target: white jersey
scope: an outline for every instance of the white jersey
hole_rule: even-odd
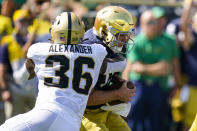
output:
[[[27,55],[28,58],[33,60],[35,64],[35,72],[39,80],[39,87],[38,85],[39,90],[36,105],[36,107],[40,107],[47,103],[50,103],[50,107],[54,108],[56,107],[61,108],[65,107],[70,109],[74,113],[81,118],[82,118],[87,102],[89,94],[91,90],[95,85],[98,79],[99,74],[101,66],[105,57],[107,53],[105,49],[102,45],[98,44],[87,44],[69,45],[46,43],[36,43],[29,48]],[[66,108],[64,112],[67,112]]]

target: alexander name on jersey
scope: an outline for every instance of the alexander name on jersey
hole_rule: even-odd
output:
[[[70,45],[56,44],[51,44],[49,50],[49,52],[68,52],[79,53],[92,54],[92,48],[91,46],[83,45],[77,45],[79,44],[74,45]]]

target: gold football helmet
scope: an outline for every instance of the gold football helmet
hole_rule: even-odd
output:
[[[95,30],[97,35],[101,38],[103,38],[107,45],[116,53],[121,53],[123,45],[133,44],[132,46],[133,48],[134,43],[132,39],[132,38],[135,34],[135,17],[129,12],[125,9],[121,7],[117,6],[109,6],[100,10],[97,14],[94,25],[94,30]],[[126,49],[131,49],[131,46],[130,48],[126,47]]]
[[[81,41],[84,35],[85,31],[85,29],[84,24],[82,20],[80,20],[78,16],[72,12],[64,12],[55,18],[55,19],[52,25],[51,24],[50,32],[51,36],[51,40],[53,43],[64,44],[80,44]]]

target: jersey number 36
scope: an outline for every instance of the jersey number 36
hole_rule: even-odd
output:
[[[92,84],[93,79],[90,73],[91,72],[83,72],[83,65],[87,65],[87,69],[88,68],[94,69],[95,63],[93,59],[94,58],[79,56],[74,61],[73,73],[72,82],[72,87],[76,92],[81,93],[87,95]],[[60,63],[61,67],[57,70],[55,70],[55,76],[57,76],[59,77],[59,81],[58,83],[54,83],[53,81],[53,77],[45,77],[44,80],[44,84],[48,86],[51,86],[61,88],[68,88],[69,78],[69,77],[64,74],[70,69],[70,61],[66,56],[62,55],[49,55],[45,61],[46,67],[52,67],[54,66],[54,62],[56,62]],[[80,88],[80,82],[82,78],[86,80],[86,83],[84,87],[82,88]]]

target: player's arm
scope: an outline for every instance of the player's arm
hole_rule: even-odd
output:
[[[32,60],[30,59],[26,59],[26,61],[23,66],[19,69],[14,69],[14,71],[13,76],[16,83],[19,84],[19,85],[24,83],[24,81],[31,79],[35,76],[34,67],[35,66]]]
[[[136,88],[131,89],[127,88],[126,80],[119,89],[106,91],[98,90],[92,90],[92,92],[90,94],[87,105],[90,106],[91,106],[107,103],[113,101],[118,100],[122,101],[126,103],[130,101],[131,101],[131,97],[135,95],[135,92]]]
[[[29,80],[35,77],[35,70],[34,72],[35,65],[33,61],[33,60],[27,58],[26,61],[26,67],[29,74],[28,80]]]
[[[106,103],[114,100],[118,100],[119,98],[118,94],[119,95],[117,90],[109,91],[95,90],[93,89],[89,96],[87,105],[90,106],[98,105]]]
[[[107,74],[117,72],[121,72],[125,69],[126,65],[126,59],[121,56],[117,56],[113,58],[105,58],[101,67],[100,74]]]
[[[99,105],[97,104],[102,104],[110,102],[119,100],[126,103],[131,100],[131,97],[135,95],[136,88],[134,86],[132,82],[129,82],[125,80],[120,77],[119,73],[115,73],[112,77],[110,81],[114,83],[113,84],[106,86],[106,90],[93,90],[90,95],[89,98],[88,102],[88,106]]]

